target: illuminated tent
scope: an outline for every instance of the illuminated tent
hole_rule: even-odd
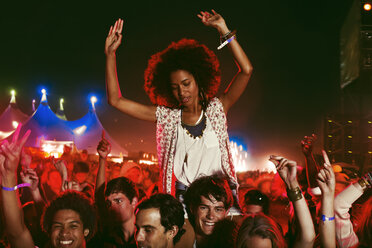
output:
[[[1,115],[0,118],[0,140],[1,140],[6,138],[13,133],[13,132],[17,127],[19,123],[23,123],[27,120],[29,116],[22,112],[18,107],[16,103],[15,94],[14,90],[13,92],[12,90],[12,96],[9,105]]]
[[[21,131],[21,135],[29,129],[31,130],[31,134],[26,143],[25,146],[32,147],[40,147],[40,143],[42,140],[69,141],[73,141],[74,139],[72,131],[69,127],[66,122],[57,117],[54,112],[50,108],[48,104],[45,91],[43,91],[43,95],[40,104],[34,113],[29,120],[24,123]]]
[[[105,131],[105,139],[109,141],[111,145],[111,156],[127,156],[128,152],[114,141],[107,133],[99,120],[95,110],[94,104],[96,100],[91,99],[92,104],[87,114],[80,119],[73,121],[68,121],[67,124],[73,131],[75,144],[78,149],[86,149],[89,154],[97,154],[97,146],[102,136],[102,131]]]

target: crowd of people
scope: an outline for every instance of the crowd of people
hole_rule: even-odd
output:
[[[107,157],[110,151],[110,143],[103,137],[97,147],[99,158],[98,165],[89,162],[83,152],[72,157],[71,150],[67,149],[60,160],[45,159],[44,165],[31,166],[36,161],[40,162],[39,158],[33,159],[22,147],[29,133],[19,140],[17,132],[11,142],[2,142],[0,157],[2,228],[1,247],[254,247],[336,247],[336,241],[338,247],[368,247],[371,240],[371,220],[372,200],[370,196],[372,181],[370,172],[346,186],[335,196],[337,180],[326,154],[323,150],[324,164],[321,168],[313,161],[307,161],[306,157],[312,157],[312,143],[305,136],[303,145],[306,167],[302,173],[310,173],[314,165],[317,172],[315,185],[310,184],[314,177],[309,175],[303,183],[298,180],[298,167],[296,162],[274,155],[269,158],[275,164],[278,172],[271,180],[271,188],[281,188],[286,193],[279,195],[265,193],[258,187],[244,187],[239,191],[240,199],[240,214],[230,211],[234,203],[233,193],[227,177],[223,175],[201,176],[192,183],[183,194],[183,202],[171,194],[161,193],[158,189],[147,194],[144,185],[138,181],[134,181],[119,173],[113,177],[110,172]],[[252,176],[258,182],[261,176],[266,181],[270,173],[247,172],[246,177]],[[144,182],[145,174],[152,174],[151,170],[140,168],[141,176],[137,173],[130,172]],[[275,183],[277,176],[283,186]],[[152,183],[160,187],[160,180]],[[90,177],[95,179],[94,182],[88,181]],[[138,165],[125,170],[136,169]]]
[[[371,240],[371,219],[372,201],[370,196],[372,183],[371,171],[347,184],[339,182],[326,153],[322,151],[323,163],[319,164],[314,158],[313,151],[315,136],[305,136],[301,143],[305,162],[301,168],[295,161],[274,154],[268,158],[275,165],[277,174],[255,171],[236,174],[229,144],[226,114],[243,93],[252,74],[252,65],[236,38],[236,31],[231,31],[220,14],[213,12],[200,12],[198,16],[203,24],[218,31],[221,43],[218,49],[228,46],[238,71],[225,91],[217,96],[221,78],[218,57],[207,47],[194,40],[184,39],[172,43],[164,50],[151,56],[145,74],[145,89],[154,105],[148,106],[127,99],[121,94],[116,67],[116,52],[122,41],[123,20],[119,19],[110,29],[105,44],[107,96],[109,104],[128,115],[156,123],[159,167],[140,165],[129,161],[119,164],[106,161],[112,147],[103,134],[101,140],[97,146],[98,162],[91,161],[86,152],[73,152],[68,146],[60,159],[38,158],[27,152],[23,147],[30,133],[26,132],[22,138],[18,136],[23,125],[19,124],[10,141],[4,140],[0,146],[0,178],[1,188],[0,207],[2,214],[0,236],[3,247],[78,247],[150,247],[154,248],[229,247],[369,247]]]

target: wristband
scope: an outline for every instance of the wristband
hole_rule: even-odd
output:
[[[322,215],[322,219],[321,217],[322,221],[331,221],[335,219],[335,216],[331,217],[327,217],[324,215]]]
[[[221,49],[233,40],[237,38],[236,37],[235,35],[231,37],[225,41],[219,46],[218,47],[217,49],[220,50]]]
[[[8,191],[14,191],[18,189],[19,188],[24,187],[28,187],[31,185],[28,183],[22,183],[24,184],[20,184],[13,187],[7,187],[1,186],[2,189]]]
[[[303,196],[300,188],[298,187],[296,187],[296,188],[292,190],[287,188],[287,195],[290,201],[294,202],[299,200],[302,199]]]

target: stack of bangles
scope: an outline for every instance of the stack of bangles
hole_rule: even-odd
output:
[[[361,186],[363,190],[367,190],[365,189],[370,188],[372,187],[372,177],[370,172],[365,175],[366,176],[361,177],[358,181],[359,185]]]
[[[31,185],[28,183],[22,183],[24,184],[20,184],[13,187],[7,187],[1,186],[2,189],[6,191],[14,191],[22,187],[28,187]]]
[[[288,199],[292,202],[298,201],[299,200],[303,198],[302,192],[300,188],[298,187],[294,188],[296,189],[291,189],[287,188],[287,193]]]
[[[226,35],[220,36],[220,46],[216,49],[220,50],[221,49],[233,40],[236,39],[236,30],[232,30],[234,31],[230,31],[225,34]]]

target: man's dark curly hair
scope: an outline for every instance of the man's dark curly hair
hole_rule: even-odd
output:
[[[224,206],[226,210],[230,209],[233,203],[233,198],[231,190],[228,183],[227,179],[220,176],[212,175],[214,176],[204,176],[199,178],[192,183],[184,195],[184,203],[185,203],[189,221],[192,226],[195,227],[195,217],[194,213],[199,205],[201,204],[201,196],[203,196],[211,201],[211,195],[215,200],[223,202]]]
[[[165,231],[171,230],[175,224],[178,228],[178,232],[173,239],[173,244],[176,244],[180,240],[181,236],[185,233],[185,229],[183,229],[184,221],[184,212],[182,204],[176,199],[172,195],[160,193],[153,195],[149,198],[142,201],[136,208],[136,212],[146,209],[154,208],[158,209],[161,217],[161,224],[165,229]]]
[[[91,200],[82,193],[77,191],[67,190],[60,195],[48,204],[42,216],[41,222],[43,230],[50,235],[51,228],[53,223],[53,219],[58,210],[72,210],[78,213],[83,224],[83,229],[89,229],[89,233],[86,238],[87,241],[94,235],[96,230],[97,220],[96,212]]]
[[[192,39],[182,39],[177,42],[172,42],[166,49],[151,56],[148,62],[148,66],[144,75],[145,82],[144,86],[145,90],[153,104],[171,107],[178,107],[179,103],[175,98],[172,93],[170,82],[170,74],[175,71],[180,70],[184,70],[192,74],[199,88],[199,92],[202,94],[201,99],[205,98],[202,105],[206,105],[207,101],[216,95],[221,81],[219,62],[216,55],[204,45]]]

